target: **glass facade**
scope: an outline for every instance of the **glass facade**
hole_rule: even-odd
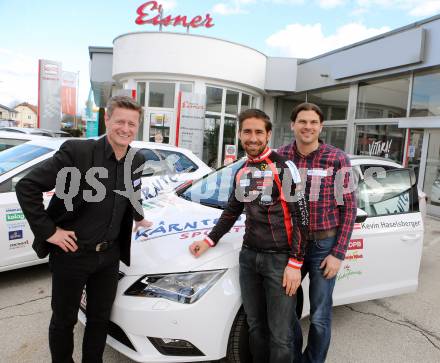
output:
[[[388,125],[381,124],[377,125],[360,125],[356,126],[356,135],[355,140],[356,144],[355,149],[355,154],[358,155],[376,156],[389,158],[399,163],[402,163],[405,141],[405,136],[406,130],[398,127],[397,125]]]
[[[326,143],[334,146],[342,150],[346,149],[345,148],[345,142],[347,130],[348,129],[344,126],[339,127],[337,126],[331,126],[329,127],[324,125],[324,127],[321,133],[320,138],[320,139]]]
[[[238,113],[250,107],[256,98],[249,94],[242,92],[225,88],[212,86],[206,86],[206,106],[205,127],[204,142],[203,161],[212,167],[220,167],[224,162],[226,145],[234,145],[236,147],[236,157],[238,158],[244,155],[238,139],[238,122],[237,117]]]
[[[342,87],[338,88],[334,88],[326,90],[316,91],[312,91],[307,93],[307,101],[317,104],[321,109],[324,115],[324,120],[343,120],[347,119],[348,104],[349,96],[349,87]]]
[[[213,167],[217,167],[218,151],[218,144],[220,125],[220,115],[206,115],[205,120],[204,140],[203,147],[203,160],[208,166]]]
[[[414,75],[410,116],[418,117],[419,116],[440,116],[440,70],[428,71],[415,73]]]
[[[273,124],[272,147],[277,148],[281,146],[292,142],[293,137],[293,133],[291,129],[291,121],[290,119],[292,111],[297,105],[306,101],[306,94],[305,92],[278,99],[276,109],[276,120]]]
[[[149,82],[149,97],[148,106],[151,107],[170,108],[174,108],[175,90],[175,83],[169,83]]]
[[[207,87],[206,90],[206,111],[215,112],[221,112],[222,103],[222,99],[223,89],[221,88],[211,87]]]
[[[359,82],[356,116],[357,119],[386,118],[406,117],[410,79],[409,75],[379,80]]]
[[[238,114],[238,105],[239,93],[235,91],[227,90],[226,93],[226,100],[225,113],[234,115]]]

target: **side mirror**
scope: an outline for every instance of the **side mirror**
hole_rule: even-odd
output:
[[[363,210],[359,208],[357,208],[357,215],[355,221],[355,223],[362,223],[368,218],[368,214]]]

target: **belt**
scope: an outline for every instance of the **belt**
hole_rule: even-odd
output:
[[[272,254],[289,254],[290,252],[291,251],[287,249],[281,250],[276,250],[259,248],[243,244],[243,248],[245,248],[254,251],[254,252]]]
[[[87,251],[103,252],[113,247],[116,243],[116,241],[105,241],[98,243],[95,245],[87,244],[83,245],[79,245],[79,249]]]
[[[337,235],[337,229],[335,228],[332,229],[319,231],[310,232],[309,231],[307,240],[321,240],[326,238],[333,237]]]

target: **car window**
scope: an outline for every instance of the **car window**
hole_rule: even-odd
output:
[[[198,167],[195,163],[182,153],[176,151],[164,150],[156,149],[157,153],[165,160],[167,161],[168,166],[172,171],[174,173],[181,173],[185,172],[187,173],[197,171]]]
[[[17,183],[28,173],[33,169],[38,166],[42,163],[38,163],[27,169],[21,172],[6,180],[0,184],[0,193],[13,192],[15,192],[15,188]]]
[[[144,168],[142,175],[147,176],[159,175],[170,174],[170,172],[162,162],[160,157],[153,150],[144,148],[139,151],[144,158],[145,163]]]
[[[400,169],[386,170],[382,169],[382,172],[375,172],[369,175],[366,175],[364,179],[359,182],[358,188],[356,193],[359,208],[363,209],[370,217],[408,213],[418,210],[417,188],[413,185],[409,169]]]
[[[0,138],[0,152],[10,148],[21,144],[27,141],[28,140],[24,140],[5,138]]]
[[[391,170],[395,169],[395,167],[384,165],[379,165],[375,164],[371,165],[367,164],[363,164],[359,165],[359,166],[361,170],[363,174],[364,173],[367,172],[365,171],[371,168],[375,168],[379,167],[385,170]]]
[[[242,166],[244,162],[243,160],[239,160],[239,161],[217,170],[211,173],[199,180],[195,182],[187,188],[178,193],[179,196],[185,199],[198,203],[218,208],[224,209],[231,193],[233,184],[233,179],[238,169]]]
[[[40,146],[34,145],[30,145],[25,143],[20,145],[10,148],[0,153],[0,175],[1,175],[22,165],[45,154],[49,153],[53,151],[52,149]]]

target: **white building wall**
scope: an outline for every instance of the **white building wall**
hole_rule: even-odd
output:
[[[252,88],[260,92],[264,92],[266,65],[267,57],[258,51],[242,45],[214,38],[186,34],[159,32],[142,32],[122,35],[114,39],[113,60],[113,78],[117,81],[126,76],[135,73],[162,75],[167,79],[172,75],[184,75],[197,78],[206,78],[231,82]]]

